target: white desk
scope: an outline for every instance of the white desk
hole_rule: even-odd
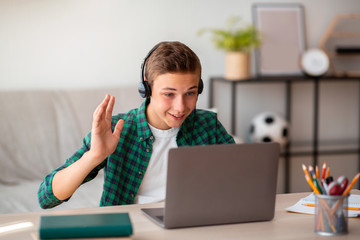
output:
[[[11,214],[6,214],[0,215],[0,226],[11,223],[26,221],[34,222],[34,226],[23,231],[10,233],[4,235],[0,233],[0,239],[23,240],[34,240],[38,239],[38,232],[39,222],[41,214],[54,214],[52,215],[69,214],[102,213],[111,212],[129,212],[132,221],[134,233],[132,239],[136,240],[157,239],[157,240],[166,239],[177,240],[194,239],[199,240],[204,239],[208,240],[215,239],[296,239],[319,239],[323,238],[340,239],[360,239],[360,218],[349,218],[349,234],[343,236],[331,237],[324,237],[314,233],[314,215],[299,214],[286,212],[286,208],[296,203],[299,199],[308,195],[310,193],[295,193],[293,194],[278,194],[276,200],[275,218],[271,221],[265,222],[235,224],[177,229],[173,230],[165,230],[159,227],[142,214],[139,208],[148,207],[162,207],[163,203],[150,204],[144,205],[133,205],[70,210],[56,210],[39,213]],[[360,194],[360,190],[353,190],[351,194]]]

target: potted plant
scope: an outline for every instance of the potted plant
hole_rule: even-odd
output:
[[[216,48],[224,50],[226,52],[225,59],[225,78],[231,80],[235,80],[246,79],[250,77],[250,54],[251,50],[260,46],[260,35],[256,28],[252,25],[243,25],[239,17],[230,17],[227,21],[227,29],[203,29],[199,31],[199,35],[201,35],[205,32],[212,32],[212,40]]]

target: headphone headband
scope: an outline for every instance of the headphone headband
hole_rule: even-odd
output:
[[[158,44],[152,48],[147,54],[144,59],[141,65],[141,80],[144,84],[145,80],[145,65],[147,60],[151,55],[161,44]]]

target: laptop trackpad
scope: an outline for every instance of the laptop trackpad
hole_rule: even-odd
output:
[[[141,209],[144,213],[147,216],[156,223],[161,226],[164,227],[164,208],[143,208],[145,209]]]

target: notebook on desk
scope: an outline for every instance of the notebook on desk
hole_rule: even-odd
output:
[[[254,144],[231,144],[200,146],[182,147],[169,150],[165,208],[146,208],[141,210],[154,222],[165,228],[175,228],[235,223],[271,220],[274,216],[278,165],[280,148],[278,143],[258,143]]]

